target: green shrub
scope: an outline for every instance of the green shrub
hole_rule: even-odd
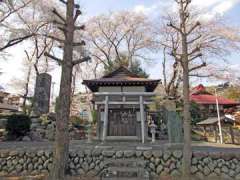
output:
[[[77,116],[71,116],[70,119],[73,125],[76,127],[84,126],[85,122],[81,117]]]
[[[190,107],[190,111],[192,120],[192,124],[195,125],[199,122],[205,119],[206,119],[206,115],[208,115],[204,113],[203,110],[201,110],[198,104],[194,102],[191,102]]]
[[[24,136],[30,131],[31,122],[31,118],[30,120],[29,116],[21,114],[12,114],[14,115],[10,115],[7,120],[6,129],[8,138],[13,139]]]
[[[51,122],[50,121],[47,114],[44,114],[40,116],[41,124],[42,125],[47,125]]]
[[[95,125],[97,122],[97,111],[96,110],[92,110],[91,112],[92,118],[93,123],[92,121],[92,123]]]
[[[196,125],[199,122],[203,120],[207,119],[207,113],[202,110],[198,104],[194,102],[190,102],[190,112],[192,121],[192,125]],[[177,101],[177,112],[182,119],[183,117],[183,101]]]

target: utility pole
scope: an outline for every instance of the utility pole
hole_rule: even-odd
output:
[[[219,108],[219,104],[217,92],[217,89],[215,89],[216,104],[217,112],[218,121],[219,135],[220,139],[220,143],[223,144],[222,128],[221,124],[220,113]]]

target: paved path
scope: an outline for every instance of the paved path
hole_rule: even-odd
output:
[[[81,140],[83,141],[71,141],[70,148],[70,149],[74,150],[79,149],[89,149],[97,147],[99,148],[108,149],[130,150],[132,149],[141,148],[152,147],[152,149],[160,149],[164,150],[171,149],[182,149],[182,144],[173,144],[171,145],[165,142],[157,142],[154,144],[148,143],[144,144],[138,143],[134,141],[123,142],[117,141],[108,142],[104,144],[98,141],[94,141],[94,142],[89,144],[85,141]],[[216,152],[236,153],[240,153],[240,147],[239,145],[219,144],[214,143],[198,142],[193,142],[193,151]],[[9,149],[15,150],[20,149],[33,150],[37,150],[52,149],[53,143],[54,142],[16,142],[12,141],[14,142],[0,142],[0,150]]]

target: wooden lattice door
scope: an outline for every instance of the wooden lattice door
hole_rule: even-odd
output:
[[[109,118],[108,135],[111,136],[136,136],[136,115],[136,111],[132,110],[122,109],[117,109],[113,110],[109,110]]]

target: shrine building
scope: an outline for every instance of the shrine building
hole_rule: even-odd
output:
[[[97,122],[97,138],[102,141],[109,140],[117,140],[115,139],[124,140],[141,140],[143,144],[147,140],[148,134],[148,127],[146,114],[147,110],[147,105],[153,102],[153,98],[155,95],[153,92],[160,82],[160,80],[153,80],[145,78],[142,78],[135,74],[131,72],[125,67],[121,67],[114,71],[102,77],[102,78],[90,80],[84,80],[83,83],[85,85],[93,92],[93,103],[98,115]]]

